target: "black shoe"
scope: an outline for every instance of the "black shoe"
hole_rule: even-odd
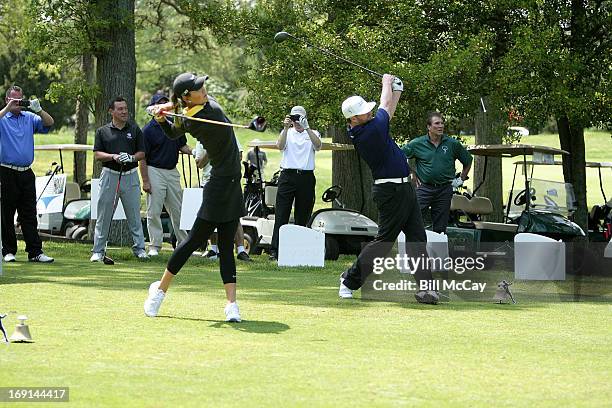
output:
[[[217,260],[218,258],[218,253],[212,250],[208,250],[207,252],[202,255],[202,257],[204,257],[210,260]]]
[[[253,261],[245,251],[241,251],[237,256],[237,259],[243,261],[247,262],[251,262]]]
[[[273,261],[277,261],[278,259],[278,254],[276,250],[271,250],[269,253],[269,260]]]

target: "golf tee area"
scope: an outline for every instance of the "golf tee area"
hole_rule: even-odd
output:
[[[11,263],[4,266],[0,289],[3,309],[26,314],[34,343],[0,345],[1,360],[0,383],[2,387],[69,387],[69,406],[95,407],[314,406],[358,406],[489,407],[493,406],[604,407],[612,397],[609,382],[612,365],[609,329],[612,325],[609,301],[554,302],[529,299],[529,287],[513,289],[520,302],[514,305],[463,301],[443,302],[436,306],[419,304],[414,300],[398,303],[338,299],[338,273],[350,265],[354,258],[346,255],[322,268],[280,268],[263,256],[254,258],[253,264],[238,263],[240,302],[243,320],[239,325],[223,322],[224,297],[219,287],[218,262],[191,257],[164,302],[157,318],[146,318],[141,311],[149,283],[157,278],[171,252],[165,251],[156,259],[145,262],[136,260],[128,249],[113,249],[115,267],[88,263],[89,245],[46,242],[44,247],[57,258],[54,264]],[[12,318],[3,320],[9,336],[17,322]]]

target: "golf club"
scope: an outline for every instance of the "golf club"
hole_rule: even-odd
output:
[[[295,36],[291,34],[283,31],[277,33],[274,37],[274,41],[279,43],[291,38],[298,41],[302,42],[308,46],[318,50],[340,60],[360,68],[366,71],[371,74],[375,75],[379,77],[383,77],[383,75],[364,66],[351,61],[338,55],[337,55],[330,51],[320,47],[314,45],[301,38]]]
[[[187,120],[197,121],[200,122],[214,124],[231,127],[242,128],[248,129],[249,127],[246,125],[241,125],[232,123],[224,122],[213,120],[201,118],[192,117],[180,114],[173,113],[168,111],[163,111],[162,114],[164,115],[181,118]],[[147,113],[151,115],[155,115],[154,110],[148,108],[152,107],[146,108]]]
[[[37,205],[43,194],[55,175],[63,168],[55,162],[51,162],[51,166],[55,166],[53,170],[50,174],[50,176],[41,192],[36,201],[35,205]],[[49,175],[49,174],[50,173],[46,174]]]
[[[118,204],[120,184],[121,179],[123,171],[123,163],[121,167],[113,201],[113,205],[110,222],[107,235],[106,236],[107,240],[106,240],[103,259],[103,263],[106,265],[115,265],[114,260],[107,255],[108,243],[110,239],[110,235],[112,231],[113,218],[116,208]]]

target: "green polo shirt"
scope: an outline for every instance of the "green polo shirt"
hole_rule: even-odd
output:
[[[421,182],[429,184],[442,184],[449,183],[455,176],[455,160],[459,160],[464,166],[470,164],[473,160],[472,156],[458,140],[444,134],[437,148],[429,139],[429,135],[425,135],[415,138],[400,148],[409,159],[414,158],[416,162],[416,173]]]

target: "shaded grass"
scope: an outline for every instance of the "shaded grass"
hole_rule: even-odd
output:
[[[322,268],[280,268],[258,256],[253,264],[238,263],[239,297],[244,323],[232,325],[222,322],[224,301],[217,264],[194,256],[176,278],[157,319],[145,318],[141,309],[149,283],[159,278],[169,255],[165,251],[159,259],[141,263],[131,256],[129,249],[112,249],[115,267],[87,263],[88,245],[45,243],[46,252],[58,259],[53,265],[4,264],[0,285],[0,311],[11,313],[4,321],[10,335],[17,314],[26,314],[35,343],[0,345],[1,386],[70,386],[71,405],[82,406],[383,406],[596,406],[607,406],[612,396],[609,381],[612,365],[612,348],[608,333],[612,323],[610,303],[547,303],[522,299],[518,305],[495,305],[489,302],[450,302],[434,307],[418,304],[338,300],[337,277],[354,259],[347,256]]]

